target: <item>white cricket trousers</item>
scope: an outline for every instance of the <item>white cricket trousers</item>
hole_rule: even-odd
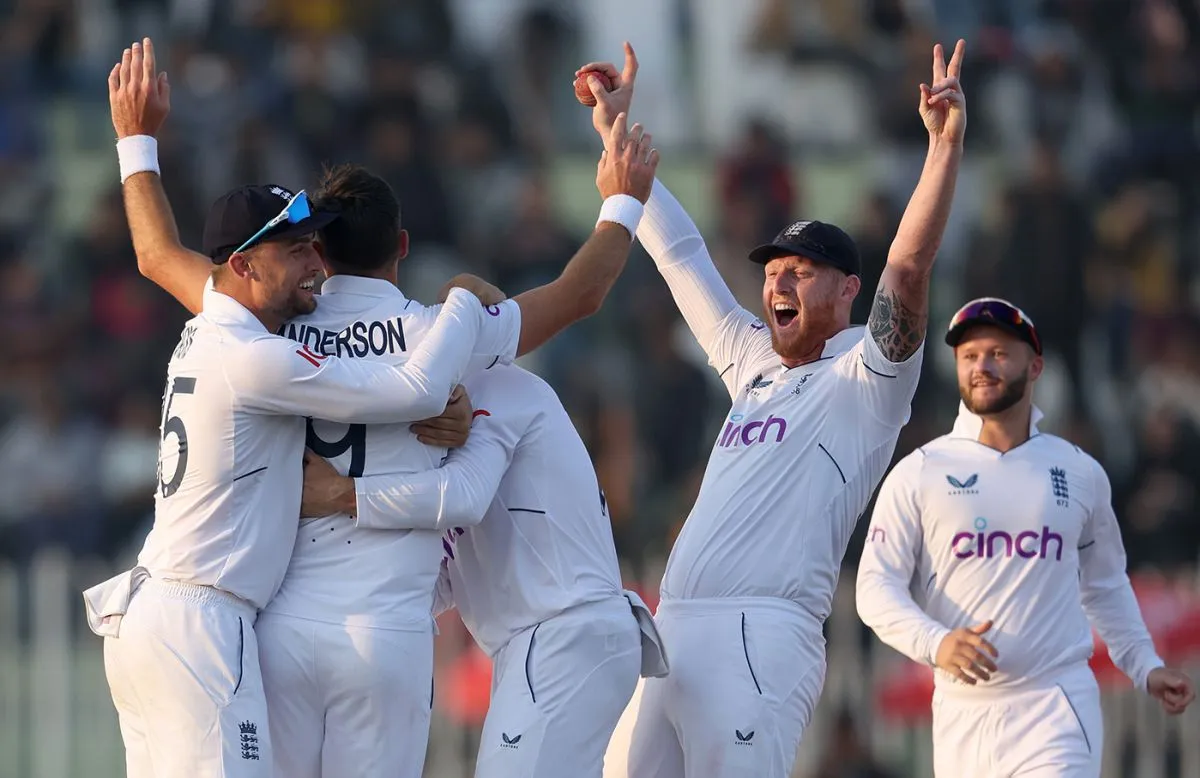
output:
[[[271,713],[271,734],[275,755],[275,778],[420,778],[423,771],[429,734],[433,692],[433,624],[411,631],[332,624],[267,612],[261,615],[257,626],[265,690]]]
[[[267,708],[260,673],[255,628],[255,611],[249,603],[213,588],[146,578],[134,592],[120,626],[119,637],[104,638],[105,669],[126,747],[127,778],[270,778],[272,753]]]
[[[825,671],[825,644],[820,621],[793,602],[779,598],[752,598],[662,600],[655,618],[671,664],[668,677],[645,679],[638,690],[639,700],[629,706],[613,738],[606,757],[604,778],[789,778],[802,735],[810,720],[823,686]]]
[[[571,608],[514,636],[494,657],[491,702],[482,733],[475,778],[601,778],[606,745],[635,687],[641,670],[642,636],[628,600],[623,596]]]
[[[1084,664],[1026,684],[1016,689],[993,689],[939,683],[933,698],[933,738],[936,778],[1100,778],[1101,768],[1103,726],[1098,685],[1088,665]]]

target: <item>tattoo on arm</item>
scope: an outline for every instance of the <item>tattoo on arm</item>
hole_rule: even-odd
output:
[[[892,362],[902,362],[916,352],[925,336],[927,320],[927,314],[912,309],[905,305],[899,294],[894,290],[881,286],[876,294],[868,322],[869,332],[885,357]]]

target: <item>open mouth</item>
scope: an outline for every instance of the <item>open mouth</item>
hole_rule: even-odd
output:
[[[798,317],[798,310],[788,303],[782,302],[776,302],[773,307],[773,313],[776,325],[780,328],[785,328],[793,322]]]
[[[299,285],[300,289],[309,293],[313,292],[315,284],[315,277],[302,281]]]

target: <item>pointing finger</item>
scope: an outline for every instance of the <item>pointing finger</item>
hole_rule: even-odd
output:
[[[947,73],[943,47],[940,43],[934,45],[932,67],[933,77],[933,81],[936,82],[946,77]]]
[[[622,75],[622,85],[627,85],[632,84],[636,77],[639,67],[639,62],[632,46],[629,42],[624,42],[625,60],[624,69]]]

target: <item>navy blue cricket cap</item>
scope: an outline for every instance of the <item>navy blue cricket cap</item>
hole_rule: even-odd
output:
[[[780,232],[772,242],[756,247],[748,256],[751,261],[764,265],[773,259],[786,256],[800,256],[838,268],[847,274],[861,276],[861,259],[856,245],[849,235],[834,225],[819,221],[796,221]]]
[[[310,210],[305,218],[295,221],[284,219],[277,225],[255,237],[271,221],[280,215],[296,197],[289,189],[275,185],[249,185],[237,188],[219,197],[210,208],[203,230],[203,251],[216,265],[226,262],[235,251],[254,236],[254,240],[248,248],[261,242],[299,237],[318,231],[336,219],[337,213],[310,209],[303,191],[299,196],[306,199],[302,205]]]

